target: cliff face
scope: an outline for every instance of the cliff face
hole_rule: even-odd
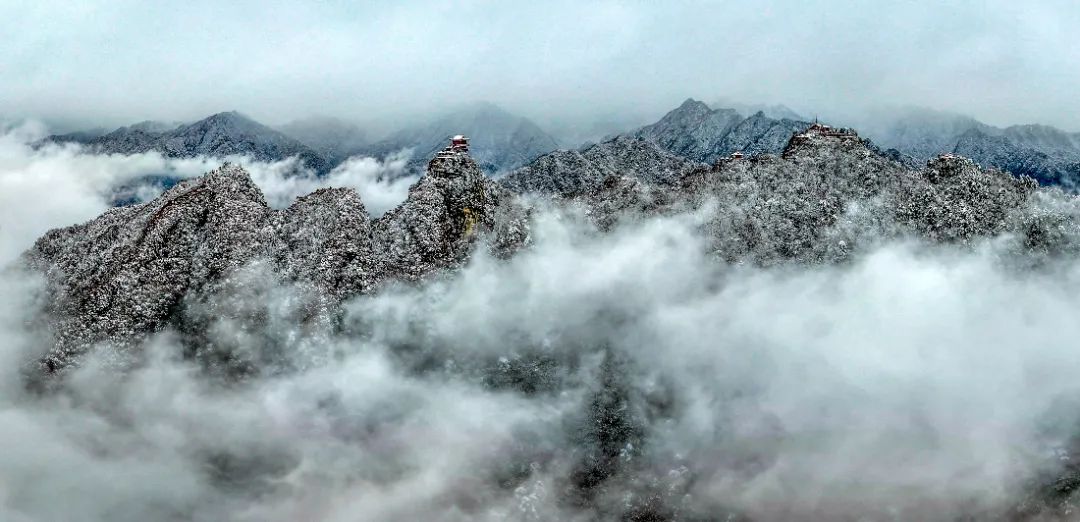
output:
[[[180,183],[149,204],[112,209],[89,223],[48,232],[25,256],[30,266],[45,273],[49,282],[49,316],[56,318],[56,348],[42,363],[47,371],[56,371],[69,364],[89,346],[102,342],[125,344],[170,325],[185,329],[185,300],[210,293],[239,269],[254,262],[266,262],[280,280],[310,288],[331,304],[373,290],[387,278],[413,280],[462,262],[478,239],[484,238],[499,255],[521,246],[527,237],[526,213],[501,188],[486,178],[468,155],[460,154],[431,163],[428,174],[413,186],[406,202],[377,220],[371,220],[358,195],[353,189],[324,189],[301,198],[284,211],[272,210],[243,168],[228,164],[202,177]]]

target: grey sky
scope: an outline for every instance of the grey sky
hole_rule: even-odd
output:
[[[691,96],[708,102],[724,97],[751,103],[784,103],[804,112],[854,112],[873,104],[913,104],[966,113],[994,124],[1040,122],[1080,131],[1080,49],[1071,33],[1080,23],[1080,6],[1073,2],[772,1],[768,2],[478,2],[179,2],[101,1],[67,2],[0,0],[0,118],[36,117],[73,123],[121,124],[144,119],[189,119],[233,108],[272,124],[319,112],[359,121],[393,121],[459,101],[488,100],[545,122],[577,121],[619,113],[658,114]]]

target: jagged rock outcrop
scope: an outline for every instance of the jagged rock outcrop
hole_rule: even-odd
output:
[[[50,231],[24,256],[28,266],[44,273],[48,281],[48,316],[55,319],[56,349],[41,362],[45,370],[55,372],[74,362],[90,345],[103,342],[125,345],[170,325],[185,330],[185,303],[211,292],[240,268],[255,262],[270,263],[275,279],[309,287],[330,304],[372,290],[388,278],[414,280],[464,261],[478,239],[487,240],[496,254],[502,255],[524,244],[528,234],[527,214],[504,189],[485,177],[468,154],[457,154],[433,161],[428,174],[413,186],[405,203],[377,220],[370,219],[357,193],[351,189],[324,189],[301,198],[284,211],[272,210],[243,168],[228,164],[202,177],[183,181],[149,203],[113,209],[86,224]]]
[[[528,239],[527,211],[519,206],[512,194],[487,178],[473,160],[466,154],[453,154],[446,157],[438,157],[430,161],[426,176],[410,189],[409,196],[403,204],[388,212],[373,224],[375,245],[384,261],[383,265],[389,276],[404,279],[415,279],[437,268],[458,265],[467,259],[469,244],[480,230],[493,231],[492,246],[497,256],[509,253]]]
[[[678,177],[701,165],[665,151],[654,143],[640,138],[621,136],[610,140],[578,150],[563,150],[544,155],[528,165],[503,177],[500,181],[504,186],[518,193],[571,194],[596,188],[608,177],[613,175],[628,176],[650,183],[667,181]]]
[[[373,248],[371,220],[357,192],[351,189],[332,188],[322,189],[300,198],[277,216],[275,231],[282,244],[275,252],[276,265],[281,274],[289,280],[312,282],[338,300],[373,290],[380,277],[381,266]]]
[[[1016,178],[1000,171],[984,171],[965,158],[946,156],[932,160],[920,171],[911,170],[881,154],[870,143],[855,136],[833,136],[809,132],[795,136],[781,155],[766,154],[742,159],[722,159],[710,168],[700,168],[669,185],[649,185],[632,178],[608,179],[599,189],[580,195],[597,223],[605,229],[644,215],[666,214],[698,209],[710,204],[722,210],[711,212],[703,225],[717,254],[731,262],[749,259],[765,265],[790,260],[813,263],[844,261],[855,251],[892,238],[913,235],[936,241],[964,241],[1009,230],[1024,238],[1032,231],[1031,214],[1025,212],[1025,203],[1038,186],[1031,178]]]
[[[103,341],[120,342],[163,327],[186,294],[198,292],[229,271],[271,251],[275,241],[270,210],[258,189],[239,167],[227,166],[196,180],[184,181],[151,203],[113,209],[89,223],[51,231],[37,241],[27,257],[31,266],[44,272],[49,281],[50,302],[49,315],[56,321],[57,349],[43,362],[50,371],[68,364],[73,356],[90,344]]]

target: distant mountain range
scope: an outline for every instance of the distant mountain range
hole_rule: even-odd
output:
[[[989,125],[967,116],[925,109],[909,108],[884,117],[875,118],[873,123],[865,126],[865,133],[881,146],[896,149],[922,162],[943,153],[953,153],[968,157],[985,167],[995,167],[1019,175],[1029,175],[1045,185],[1055,185],[1072,190],[1080,189],[1080,133],[1070,133],[1046,125],[1017,125],[1001,128]]]
[[[714,109],[697,100],[688,99],[655,122],[619,136],[640,140],[608,142],[574,151],[556,151],[511,174],[504,181],[517,190],[557,193],[597,186],[602,173],[613,168],[628,176],[651,182],[650,176],[680,169],[644,168],[659,151],[682,158],[689,165],[715,162],[736,152],[751,156],[766,153],[777,154],[783,151],[791,135],[811,125],[785,106],[737,106],[741,109],[758,109],[752,115],[733,108]],[[909,109],[889,116],[876,118],[866,125],[867,149],[913,169],[942,154],[953,153],[970,158],[984,167],[994,167],[1018,175],[1029,175],[1044,185],[1057,186],[1073,191],[1080,190],[1080,133],[1070,133],[1045,125],[1018,125],[1000,129],[963,115],[917,109]],[[638,176],[639,171],[651,172],[648,176]]]
[[[688,98],[680,106],[664,115],[659,121],[611,138],[599,144],[588,145],[578,150],[560,150],[542,156],[528,165],[506,176],[501,182],[514,191],[565,194],[594,189],[609,175],[622,175],[652,183],[676,178],[693,169],[740,152],[746,155],[782,152],[793,134],[807,128],[811,123],[787,118],[770,118],[762,109],[746,117],[734,109],[712,109],[705,103]]]
[[[298,140],[257,122],[237,112],[219,113],[193,123],[175,126],[151,121],[120,128],[100,136],[88,136],[82,133],[50,136],[47,140],[54,142],[79,142],[95,152],[129,154],[156,151],[167,157],[187,158],[202,155],[220,157],[235,155],[245,155],[259,161],[274,161],[296,156],[309,167],[320,173],[328,172],[332,165],[326,158]]]
[[[128,154],[155,150],[168,157],[245,155],[261,161],[275,161],[295,156],[318,173],[325,173],[353,154],[385,158],[401,151],[411,151],[407,172],[421,172],[428,159],[455,133],[471,137],[471,154],[485,174],[511,173],[507,182],[518,187],[559,191],[582,188],[579,183],[591,184],[613,170],[642,162],[664,166],[648,172],[677,172],[687,165],[712,163],[737,151],[749,155],[781,152],[791,135],[808,127],[811,123],[783,105],[762,106],[744,105],[714,109],[700,101],[688,99],[654,123],[614,135],[599,144],[587,144],[576,150],[558,150],[557,140],[532,121],[487,103],[474,103],[445,113],[427,122],[407,127],[371,143],[363,129],[353,124],[328,117],[301,120],[273,129],[236,112],[220,113],[190,124],[146,121],[105,133],[99,130],[51,136],[49,142],[79,142],[98,152]],[[908,109],[868,120],[860,128],[873,142],[868,147],[913,168],[945,152],[966,156],[986,167],[995,167],[1018,175],[1029,175],[1043,184],[1080,190],[1080,135],[1041,125],[1020,125],[998,128],[963,115],[919,109]]]
[[[734,109],[712,109],[704,103],[693,99],[687,99],[680,106],[666,114],[657,122],[628,133],[655,143],[666,150],[694,161],[710,163],[738,151],[746,154],[775,153],[782,151],[791,135],[806,128],[810,122],[785,118],[777,119],[769,117],[762,110],[746,117]]]
[[[47,137],[46,142],[79,142],[96,152],[127,154],[156,151],[167,157],[177,157],[245,155],[260,161],[277,161],[294,156],[321,175],[353,155],[373,156],[382,159],[404,150],[412,150],[410,168],[421,171],[434,153],[445,146],[449,137],[455,134],[465,134],[471,138],[471,153],[485,173],[492,174],[507,171],[524,165],[541,155],[557,148],[556,140],[527,118],[514,115],[494,105],[485,103],[467,106],[442,115],[427,123],[408,127],[374,143],[368,142],[365,132],[356,125],[333,118],[321,117],[295,121],[275,130],[235,111],[219,113],[190,124],[171,124],[148,121],[120,128],[111,132],[85,131]]]
[[[731,108],[744,115],[750,115],[761,112],[770,118],[777,119],[786,119],[804,121],[808,121],[808,118],[800,114],[783,104],[752,104],[742,103],[722,98],[711,103],[709,107],[716,107]]]

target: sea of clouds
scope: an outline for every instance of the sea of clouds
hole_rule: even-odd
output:
[[[400,286],[349,301],[340,324],[312,328],[295,320],[310,295],[280,282],[258,262],[237,275],[236,289],[210,298],[219,316],[207,335],[219,345],[251,350],[271,342],[293,360],[292,370],[223,383],[184,358],[181,338],[165,331],[142,346],[146,361],[122,373],[92,357],[57,389],[42,395],[22,385],[26,364],[50,349],[48,328],[38,315],[41,280],[19,269],[17,259],[47,229],[83,222],[108,208],[116,187],[162,172],[190,178],[218,166],[218,159],[171,160],[155,154],[94,156],[75,146],[30,147],[45,130],[26,124],[8,128],[0,142],[0,372],[0,520],[19,522],[63,520],[110,521],[598,520],[651,511],[683,519],[823,520],[947,520],[1008,514],[1069,457],[1079,418],[1080,263],[1069,260],[1022,272],[1010,267],[993,241],[962,249],[907,242],[887,244],[840,266],[779,266],[724,265],[708,252],[693,214],[643,220],[602,235],[572,211],[538,211],[529,248],[506,261],[478,252],[460,272],[417,286]],[[295,165],[234,160],[245,166],[275,208],[323,185],[356,187],[371,212],[379,214],[405,198],[410,181],[383,181],[404,162],[354,158],[323,179],[295,175]],[[257,312],[272,319],[257,324],[236,320]]]

